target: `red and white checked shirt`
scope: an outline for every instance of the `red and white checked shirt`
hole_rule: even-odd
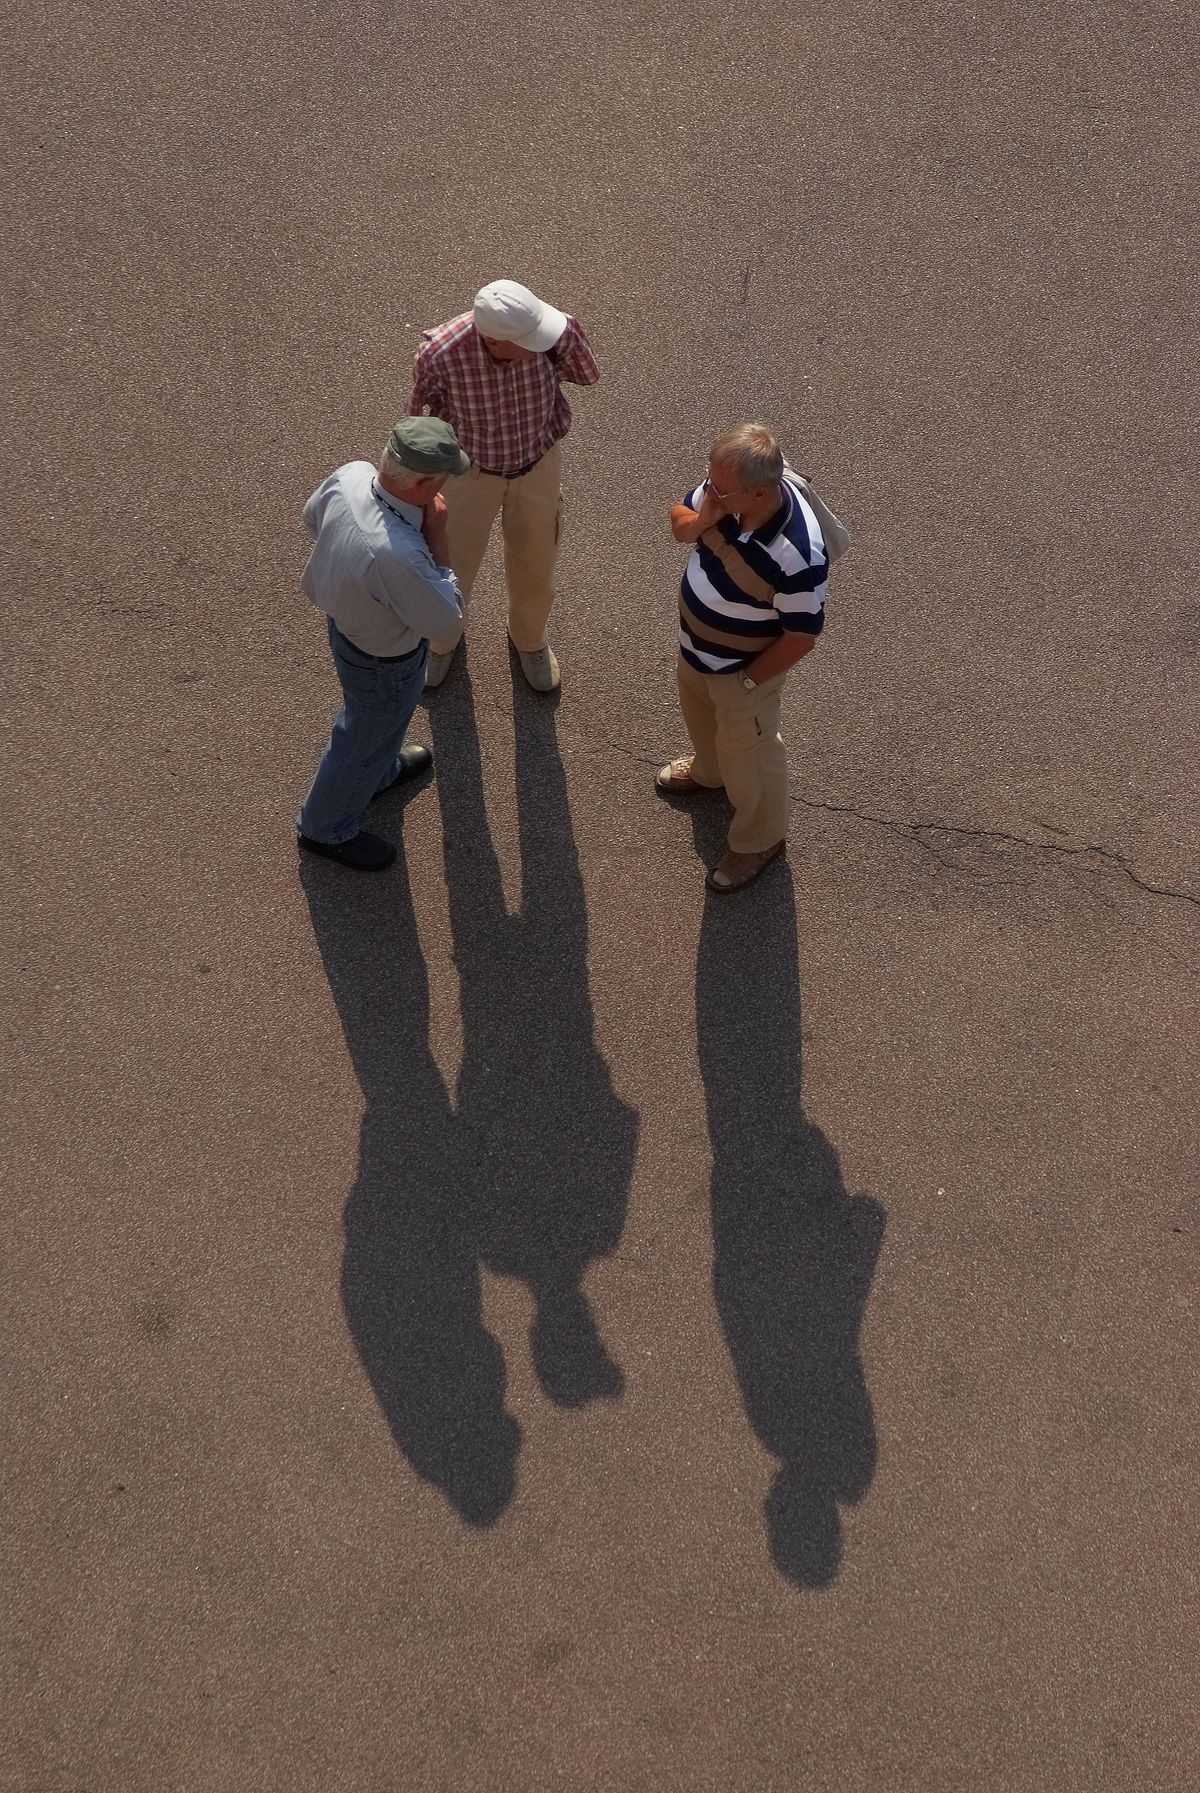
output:
[[[585,387],[599,379],[599,368],[583,330],[572,317],[555,347],[515,362],[498,363],[487,353],[470,311],[424,333],[414,364],[414,383],[409,408],[411,414],[431,413],[452,425],[466,454],[485,471],[507,475],[526,470],[569,432],[572,413],[559,383],[563,380]]]

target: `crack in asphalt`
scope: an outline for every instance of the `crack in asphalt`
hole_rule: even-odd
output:
[[[1034,840],[999,830],[959,825],[943,822],[904,822],[863,812],[852,805],[839,805],[826,800],[809,798],[792,791],[793,800],[809,808],[852,816],[861,821],[902,834],[923,846],[928,846],[921,835],[948,835],[966,839],[990,840],[1040,853],[1055,854],[1068,858],[1091,856],[1104,860],[1117,869],[1143,892],[1200,907],[1200,895],[1150,883],[1135,870],[1123,854],[1096,843],[1073,845]]]
[[[790,801],[813,810],[851,817],[861,822],[900,835],[927,851],[948,869],[955,869],[954,861],[923,836],[947,836],[965,840],[993,841],[1008,847],[1020,847],[1037,854],[1053,854],[1065,859],[1093,858],[1105,861],[1143,893],[1200,908],[1200,894],[1155,884],[1142,877],[1125,855],[1097,843],[1071,844],[1035,840],[1000,830],[933,821],[903,821],[862,811],[852,804],[842,804],[806,796],[789,786]],[[578,722],[570,732],[583,742],[598,743],[628,761],[656,769],[662,763],[660,757],[651,757]],[[494,702],[481,705],[495,716],[515,722],[512,709]],[[1039,825],[1054,833],[1067,834],[1058,825],[1037,819]]]

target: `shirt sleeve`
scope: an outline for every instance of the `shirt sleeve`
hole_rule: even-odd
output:
[[[600,378],[600,370],[585,333],[575,319],[569,317],[566,328],[558,342],[550,352],[550,359],[559,378],[584,387],[594,384]]]
[[[783,631],[806,633],[814,636],[820,634],[824,625],[824,607],[827,591],[827,565],[823,556],[807,566],[802,565],[795,573],[779,582],[774,599],[774,606]]]
[[[796,600],[786,600],[776,599],[775,607],[782,630],[788,633],[800,633],[816,636],[822,632],[824,625],[824,605],[823,600],[824,586],[814,608],[810,608],[815,594],[806,597],[804,609],[797,607]]]
[[[385,604],[405,623],[424,638],[436,638],[450,634],[461,618],[463,606],[460,589],[453,573],[435,563],[421,538],[421,545],[409,553],[378,557],[375,562],[372,594]]]
[[[828,573],[828,553],[819,533],[814,536],[813,527],[805,515],[806,540],[803,547],[790,539],[775,552],[780,569],[773,577],[776,588],[774,606],[783,630],[818,635],[823,629]]]
[[[328,481],[324,481],[310,496],[305,504],[302,515],[303,526],[309,535],[315,539],[318,535],[320,518],[320,501],[324,495]]]
[[[431,415],[446,418],[447,390],[437,371],[430,344],[425,344],[415,354],[413,370],[413,385],[409,403],[409,414],[420,415],[427,411]]]

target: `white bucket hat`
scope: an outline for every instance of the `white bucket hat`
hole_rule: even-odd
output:
[[[530,289],[514,281],[501,279],[484,286],[475,297],[473,311],[475,325],[481,335],[513,343],[532,351],[547,351],[558,342],[568,323],[567,315],[536,297]]]

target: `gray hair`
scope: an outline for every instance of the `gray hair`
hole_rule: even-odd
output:
[[[776,440],[762,424],[753,422],[740,425],[719,437],[712,443],[709,451],[711,465],[728,467],[734,472],[742,489],[751,489],[777,484],[783,476],[784,457]]]
[[[398,457],[389,445],[385,445],[378,466],[380,472],[398,484],[407,485],[416,483],[432,476],[411,467]]]

